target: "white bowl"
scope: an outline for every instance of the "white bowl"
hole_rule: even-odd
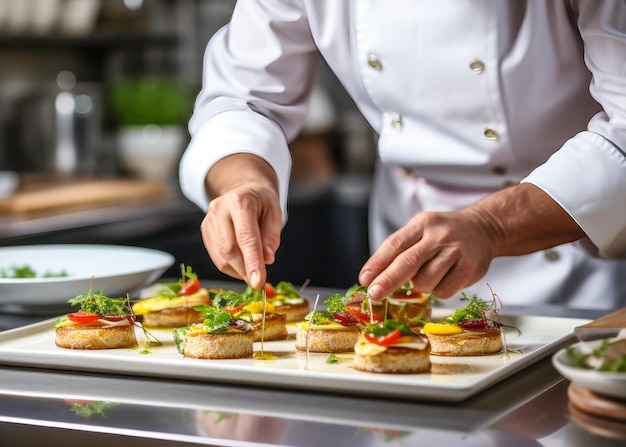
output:
[[[136,247],[109,245],[72,245],[51,245],[12,246],[0,248],[0,269],[6,271],[15,266],[28,266],[38,274],[36,278],[0,278],[0,306],[5,310],[9,308],[21,309],[34,306],[53,307],[67,305],[68,300],[88,292],[90,288],[103,291],[106,296],[121,297],[137,294],[141,288],[154,282],[174,263],[174,258],[171,254],[156,250]],[[41,277],[47,272],[58,273],[66,271],[67,276]]]
[[[591,369],[587,369],[573,365],[568,359],[565,348],[557,352],[552,358],[552,362],[557,371],[572,382],[577,383],[591,390],[603,395],[622,399],[626,399],[626,372],[618,372],[600,371]],[[587,352],[600,346],[604,340],[596,340],[589,342],[578,342],[571,347]]]
[[[160,179],[169,179],[174,175],[181,155],[186,136],[185,130],[179,126],[164,126],[149,125],[145,126],[130,126],[121,128],[118,133],[118,153],[121,166],[133,174],[143,178]]]

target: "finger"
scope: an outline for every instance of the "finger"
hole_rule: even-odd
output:
[[[450,298],[455,295],[466,286],[465,279],[465,274],[455,265],[453,265],[439,283],[439,284],[432,289],[432,293],[438,298],[445,299]]]
[[[428,262],[435,254],[424,252],[420,249],[420,244],[419,244],[401,254],[384,270],[379,275],[373,279],[371,284],[368,288],[368,293],[371,299],[377,301],[381,300],[388,296],[395,290],[413,278],[416,272],[420,270],[424,264]]]
[[[243,278],[252,289],[258,290],[263,286],[266,280],[266,272],[264,260],[264,253],[260,228],[258,219],[259,213],[251,210],[256,210],[256,203],[240,204],[233,215],[234,234],[243,259],[244,269],[244,273]]]
[[[243,279],[245,275],[245,267],[243,261],[243,257],[237,245],[232,222],[228,214],[214,212],[215,205],[210,205],[208,214],[203,220],[201,224],[201,233],[204,244],[211,259],[215,265],[221,272],[238,279]]]
[[[445,275],[437,286],[433,289],[432,293],[439,298],[449,298],[455,295],[461,290],[479,280],[487,270],[488,266],[482,268],[470,261],[464,261],[460,258]]]
[[[359,274],[359,282],[364,285],[368,286],[373,283],[375,278],[379,277],[381,273],[390,267],[402,253],[421,240],[424,231],[419,227],[415,228],[408,226],[395,232],[386,238],[380,246],[366,262],[363,266]]]
[[[435,288],[439,286],[448,273],[454,266],[459,258],[459,251],[450,247],[441,250],[437,253],[429,260],[423,264],[420,268],[416,270],[414,276],[409,280],[413,289],[426,293],[431,293]]]

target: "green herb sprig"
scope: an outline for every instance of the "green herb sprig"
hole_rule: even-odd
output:
[[[86,312],[103,316],[125,316],[130,314],[131,312],[128,298],[111,298],[104,295],[104,289],[94,291],[90,288],[86,294],[77,296],[69,300],[68,303],[73,306],[80,306],[80,309]]]
[[[467,301],[467,305],[465,307],[455,310],[453,314],[442,321],[444,323],[456,324],[465,319],[483,319],[483,311],[488,311],[490,308],[490,304],[484,300],[480,299],[475,295],[469,296],[464,292],[461,292],[462,297],[460,299],[463,301]]]
[[[379,323],[375,323],[367,325],[364,329],[364,333],[377,337],[383,337],[396,330],[400,330],[403,335],[414,335],[414,333],[407,324],[391,319],[387,319]]]

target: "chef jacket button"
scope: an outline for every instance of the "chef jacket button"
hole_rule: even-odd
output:
[[[379,59],[375,54],[369,54],[368,56],[368,60],[367,62],[369,66],[379,71],[382,70],[382,63]]]
[[[392,119],[391,123],[394,128],[398,130],[400,130],[402,127],[403,123],[403,119],[401,115],[398,115]]]
[[[485,66],[484,62],[478,59],[472,59],[469,64],[469,68],[475,73],[478,74],[482,73],[484,70]]]
[[[492,172],[499,175],[503,175],[507,173],[507,169],[503,166],[497,165],[492,168]]]
[[[552,249],[548,249],[544,250],[544,256],[547,261],[554,262],[559,260],[560,259],[560,255],[556,250]]]
[[[493,129],[489,128],[485,128],[483,132],[483,136],[484,135],[486,139],[491,140],[498,140],[499,138],[499,134]]]

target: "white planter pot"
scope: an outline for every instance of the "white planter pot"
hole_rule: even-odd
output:
[[[120,165],[131,174],[144,178],[170,180],[175,176],[178,164],[187,139],[186,131],[180,126],[167,126],[147,125],[145,126],[127,126],[120,129],[118,133],[118,153]]]

